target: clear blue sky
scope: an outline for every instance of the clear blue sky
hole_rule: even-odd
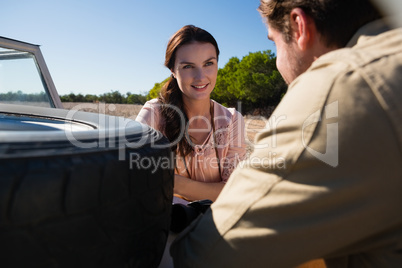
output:
[[[6,37],[41,45],[41,49],[57,89],[61,95],[72,93],[93,94],[98,95],[116,90],[123,94],[127,93],[146,94],[156,82],[160,82],[171,74],[163,65],[165,49],[170,36],[184,25],[193,24],[207,30],[216,38],[221,50],[219,66],[221,69],[233,55],[241,59],[249,53],[269,49],[275,53],[274,44],[266,38],[267,31],[258,11],[259,0],[206,0],[200,1],[188,0],[58,0],[2,0],[0,12],[0,35]]]

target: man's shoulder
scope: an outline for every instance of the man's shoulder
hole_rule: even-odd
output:
[[[378,31],[378,34],[373,34],[369,32],[362,31],[357,33],[352,39],[348,47],[343,48],[332,51],[323,55],[314,62],[311,67],[310,70],[326,67],[336,64],[341,65],[347,65],[349,68],[354,69],[363,67],[382,58],[396,55],[402,53],[402,28],[395,29],[390,29],[382,31]]]
[[[326,86],[331,87],[338,81],[345,83],[347,77],[351,77],[352,72],[360,75],[365,74],[375,68],[378,73],[388,72],[390,70],[402,67],[402,36],[402,29],[393,29],[374,36],[362,35],[354,46],[338,49],[327,53],[318,58],[310,67],[307,71],[298,77],[290,86],[289,90],[291,91],[293,87],[306,87],[306,90],[314,90],[314,88],[321,90]],[[354,80],[360,76],[353,76]],[[389,59],[392,58],[392,61],[381,59]]]

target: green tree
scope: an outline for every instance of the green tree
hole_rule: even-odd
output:
[[[244,112],[257,108],[263,108],[269,106],[276,106],[285,92],[287,87],[277,69],[275,64],[276,58],[274,54],[269,50],[260,52],[250,53],[241,60],[235,57],[231,58],[224,68],[219,70],[215,89],[212,96],[215,100],[227,106],[235,107],[238,101],[242,101],[242,107]]]
[[[85,100],[85,102],[94,102],[98,101],[98,97],[95,95],[90,94],[86,94],[84,98]]]
[[[212,98],[216,100],[222,104],[226,106],[230,106],[235,107],[236,103],[241,97],[242,93],[238,84],[238,80],[236,76],[240,61],[237,57],[232,57],[223,69],[218,69],[218,75],[215,88],[212,94]]]
[[[77,95],[76,94],[74,102],[85,102],[85,98],[84,95],[82,95],[81,93]]]
[[[61,101],[64,102],[75,102],[76,98],[75,94],[73,93],[71,93],[67,95],[60,96]]]
[[[130,94],[129,96],[128,94],[127,100],[127,104],[143,104],[145,103],[147,99],[146,100],[146,96],[141,95],[137,94]]]
[[[155,83],[153,88],[151,89],[146,97],[146,100],[149,100],[160,97],[159,96],[159,94],[162,88],[170,78],[171,77],[166,78],[166,79],[159,83]]]
[[[107,103],[111,103],[120,104],[124,103],[125,97],[118,91],[112,91],[108,93],[105,93],[99,96],[99,101],[101,101]]]

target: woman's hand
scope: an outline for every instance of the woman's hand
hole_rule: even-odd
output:
[[[192,180],[186,177],[176,174],[174,184],[174,193],[187,199],[193,201],[197,200],[208,199],[214,202],[217,198],[223,188],[225,184],[221,182],[215,183],[209,183],[197,181]]]

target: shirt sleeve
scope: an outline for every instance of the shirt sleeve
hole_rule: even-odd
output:
[[[159,130],[160,130],[160,117],[159,106],[156,99],[149,101],[146,102],[140,111],[135,120],[144,124],[148,125],[153,128]]]

